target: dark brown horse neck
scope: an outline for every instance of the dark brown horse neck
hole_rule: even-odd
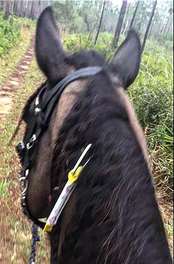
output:
[[[80,149],[86,144],[91,143],[95,146],[93,159],[81,175],[73,200],[69,202],[69,206],[65,209],[60,226],[59,259],[60,263],[133,263],[137,264],[141,263],[171,263],[171,261],[162,221],[156,201],[150,173],[145,155],[146,151],[144,141],[141,141],[143,135],[130,105],[118,86],[112,89],[111,83],[104,73],[97,76],[95,80],[88,84],[86,91],[80,95],[71,111],[65,120],[59,133],[59,137],[55,147],[52,168],[53,173],[52,177],[58,180],[59,185],[64,182],[67,174],[67,169],[76,159],[79,154]],[[73,248],[73,254],[71,254],[71,248]],[[110,95],[106,94],[109,89]],[[59,181],[57,176],[59,173]]]

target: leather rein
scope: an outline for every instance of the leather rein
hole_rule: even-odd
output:
[[[21,189],[21,203],[22,209],[24,214],[37,225],[42,228],[44,227],[45,223],[34,217],[31,213],[26,199],[27,195],[28,185],[29,184],[28,177],[34,161],[36,157],[36,150],[41,137],[43,133],[47,130],[50,119],[53,111],[60,98],[61,95],[65,88],[73,81],[93,76],[100,72],[102,68],[98,66],[94,66],[92,67],[88,67],[77,70],[71,73],[59,82],[52,88],[48,92],[46,89],[46,85],[44,85],[36,96],[34,100],[34,107],[32,110],[32,118],[24,138],[16,147],[16,149],[22,164],[22,167],[19,178]],[[44,95],[44,100],[42,100]]]

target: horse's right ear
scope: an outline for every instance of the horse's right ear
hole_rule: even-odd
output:
[[[130,31],[129,31],[127,36],[125,40],[118,49],[110,65],[110,66],[112,70],[112,74],[120,81],[124,88],[127,88],[135,79],[139,71],[140,62],[141,58],[141,46],[139,37],[137,33],[133,30],[132,30]]]
[[[38,64],[43,72],[51,83],[55,83],[61,78],[65,77],[65,76],[67,72],[67,67],[64,61],[65,57],[65,53],[61,44],[59,31],[55,21],[51,7],[47,7],[41,14],[38,20],[36,34],[36,42],[35,44],[36,56]]]

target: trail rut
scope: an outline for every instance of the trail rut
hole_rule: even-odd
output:
[[[15,69],[9,77],[7,77],[5,83],[0,86],[0,117],[1,121],[5,119],[7,114],[11,111],[12,107],[13,99],[15,93],[18,88],[20,87],[24,77],[27,72],[32,60],[33,56],[33,39],[32,39],[28,48],[24,56],[23,57],[17,65]]]

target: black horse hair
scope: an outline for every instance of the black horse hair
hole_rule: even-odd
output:
[[[74,212],[71,218],[71,227],[67,228],[67,233],[62,248],[62,254],[58,263],[75,264],[99,263],[102,264],[106,263],[113,264],[135,264],[146,263],[144,259],[148,259],[150,263],[158,263],[162,264],[160,257],[161,251],[167,250],[165,236],[161,244],[160,237],[164,230],[154,193],[151,177],[147,164],[141,149],[128,121],[128,116],[115,89],[112,84],[106,68],[94,77],[90,79],[86,89],[79,96],[71,112],[65,120],[60,130],[54,152],[54,156],[52,162],[52,187],[66,182],[68,170],[72,169],[80,154],[84,147],[91,143],[93,147],[91,151],[91,160],[83,171],[79,179],[76,191],[76,204]],[[158,248],[159,252],[153,251],[153,243],[158,243]],[[171,263],[166,253],[166,263]],[[73,248],[73,257],[71,251]]]

